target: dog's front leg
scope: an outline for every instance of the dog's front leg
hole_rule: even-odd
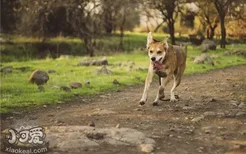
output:
[[[150,65],[148,72],[145,82],[144,92],[143,92],[141,100],[139,102],[140,105],[144,105],[147,100],[147,94],[151,83],[153,78],[154,72],[153,73],[153,69]]]

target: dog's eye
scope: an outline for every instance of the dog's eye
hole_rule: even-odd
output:
[[[153,53],[153,51],[151,50],[148,52]]]
[[[162,52],[163,51],[158,51],[157,54],[161,54]]]

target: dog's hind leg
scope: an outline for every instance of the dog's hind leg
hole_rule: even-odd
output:
[[[174,102],[179,100],[175,98],[175,96],[174,92],[176,88],[180,83],[181,79],[181,76],[175,76],[174,74],[174,82],[173,86],[171,90],[171,95],[170,102]]]

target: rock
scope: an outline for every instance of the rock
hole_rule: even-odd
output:
[[[77,89],[82,87],[82,84],[79,82],[73,82],[68,85],[73,89]]]
[[[213,98],[208,102],[216,102],[217,100]]]
[[[18,67],[14,69],[19,70],[23,72],[24,72],[30,69],[31,68],[27,66],[25,67]]]
[[[51,69],[52,70],[48,70],[48,72],[49,74],[56,73],[56,71]]]
[[[80,62],[76,65],[79,66],[90,66],[91,64],[92,63],[88,61],[86,62]]]
[[[154,145],[152,144],[141,144],[140,147],[142,152],[144,152],[149,153],[154,151]]]
[[[205,39],[202,43],[200,47],[203,53],[204,52],[205,52],[209,50],[216,50],[216,42],[213,40]]]
[[[194,61],[195,64],[204,64],[206,62],[210,65],[214,65],[214,63],[212,59],[209,55],[205,54],[201,54],[201,55],[196,57]]]
[[[189,37],[191,43],[196,45],[200,45],[205,38],[205,37],[202,32],[198,32],[195,34],[190,34]]]
[[[44,71],[39,70],[35,70],[34,73],[33,71],[29,78],[29,82],[34,84],[41,85],[46,84],[49,79],[49,75]]]
[[[47,142],[49,140],[49,144],[58,149],[60,153],[67,153],[68,151],[74,153],[70,150],[79,149],[91,148],[89,149],[96,148],[99,146],[103,147],[106,143],[113,146],[118,146],[122,145],[127,148],[127,146],[132,147],[141,147],[142,144],[143,149],[151,149],[147,151],[153,151],[155,147],[156,142],[145,134],[135,129],[125,128],[114,128],[116,127],[108,128],[98,128],[86,126],[47,126],[45,129]]]
[[[38,85],[38,87],[39,91],[44,92],[45,90],[45,89],[42,85]]]
[[[194,110],[194,107],[186,106],[185,106],[181,109],[186,110]]]
[[[203,118],[204,120],[204,116],[200,116],[195,118],[194,118],[190,121],[194,122],[198,122],[202,120]]]
[[[244,103],[245,102],[241,102],[238,106],[238,108],[245,108],[246,106]]]
[[[100,60],[96,60],[92,61],[92,65],[99,66],[104,65],[108,65],[108,62],[106,58],[104,58]]]
[[[95,127],[95,123],[92,121],[91,120],[88,124],[88,126],[93,127]]]
[[[196,57],[193,56],[189,58],[191,59],[189,60],[194,61]]]
[[[119,81],[116,79],[114,79],[112,83],[116,85],[120,85]]]
[[[65,86],[61,86],[60,89],[61,91],[70,92],[71,92],[71,89],[69,87]]]
[[[215,116],[216,114],[216,113],[212,111],[211,111],[204,112],[204,115],[207,116]]]
[[[230,56],[231,54],[231,52],[229,51],[225,51],[223,55],[226,56]]]
[[[213,59],[217,59],[222,58],[218,55],[212,55],[211,58]]]
[[[43,105],[43,108],[47,108],[47,105]]]
[[[245,58],[246,58],[246,50],[236,50],[232,51],[232,53],[233,55],[242,56]]]
[[[223,112],[218,112],[217,115],[219,117],[225,117],[225,113]]]
[[[97,66],[108,65],[108,62],[106,58],[104,58],[100,60],[94,60],[90,61],[80,62],[76,65],[78,66],[88,66],[92,65]]]
[[[107,69],[106,65],[103,65],[105,66],[101,66],[103,67],[97,71],[98,76],[99,75],[106,74],[109,75],[107,74],[112,74],[112,71]]]
[[[246,112],[240,111],[235,115],[239,117],[240,116],[246,116]]]
[[[100,132],[86,132],[86,137],[90,139],[96,140],[100,140],[103,139],[105,134]]]
[[[7,66],[2,68],[1,67],[0,72],[7,73],[12,73],[13,69],[13,67],[11,66]]]
[[[90,85],[90,81],[85,81],[85,85]]]

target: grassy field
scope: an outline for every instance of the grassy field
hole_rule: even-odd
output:
[[[5,113],[28,107],[32,107],[40,105],[60,103],[64,101],[69,100],[77,96],[82,96],[98,94],[106,91],[119,90],[130,85],[143,84],[147,72],[148,64],[148,58],[146,53],[139,48],[129,53],[115,54],[107,57],[109,64],[108,69],[112,71],[112,74],[108,75],[98,75],[97,72],[102,66],[77,66],[78,62],[89,60],[93,58],[82,56],[74,56],[64,57],[64,56],[55,59],[47,57],[46,59],[36,60],[8,62],[2,63],[2,67],[9,66],[13,66],[13,73],[1,73],[1,113]],[[190,58],[202,54],[198,47],[189,46],[188,49],[187,68],[184,74],[190,74],[200,72],[205,72],[210,70],[243,64],[246,64],[245,58],[233,55],[229,56],[223,56],[224,51],[231,51],[237,49],[246,49],[246,44],[239,44],[237,45],[228,45],[226,50],[219,49],[215,51],[208,52],[209,55],[217,55],[220,57],[214,60],[215,62],[215,66],[211,66],[207,64],[194,64]],[[36,85],[28,83],[28,79],[32,71],[38,69],[47,71],[52,69],[57,72],[53,74],[49,74],[50,79],[45,86],[45,92],[40,92]],[[72,82],[81,82],[84,87],[77,89],[72,89],[72,92],[65,92],[60,90],[60,86],[67,86]],[[116,85],[112,83],[115,78],[120,82],[120,85]],[[23,72],[17,68],[28,67],[28,69]],[[139,45],[145,44],[145,40],[138,42]],[[101,55],[92,59],[99,59],[103,58]],[[84,85],[86,81],[90,81],[90,85]],[[141,34],[138,40],[142,38]],[[220,61],[219,65],[216,61]]]

